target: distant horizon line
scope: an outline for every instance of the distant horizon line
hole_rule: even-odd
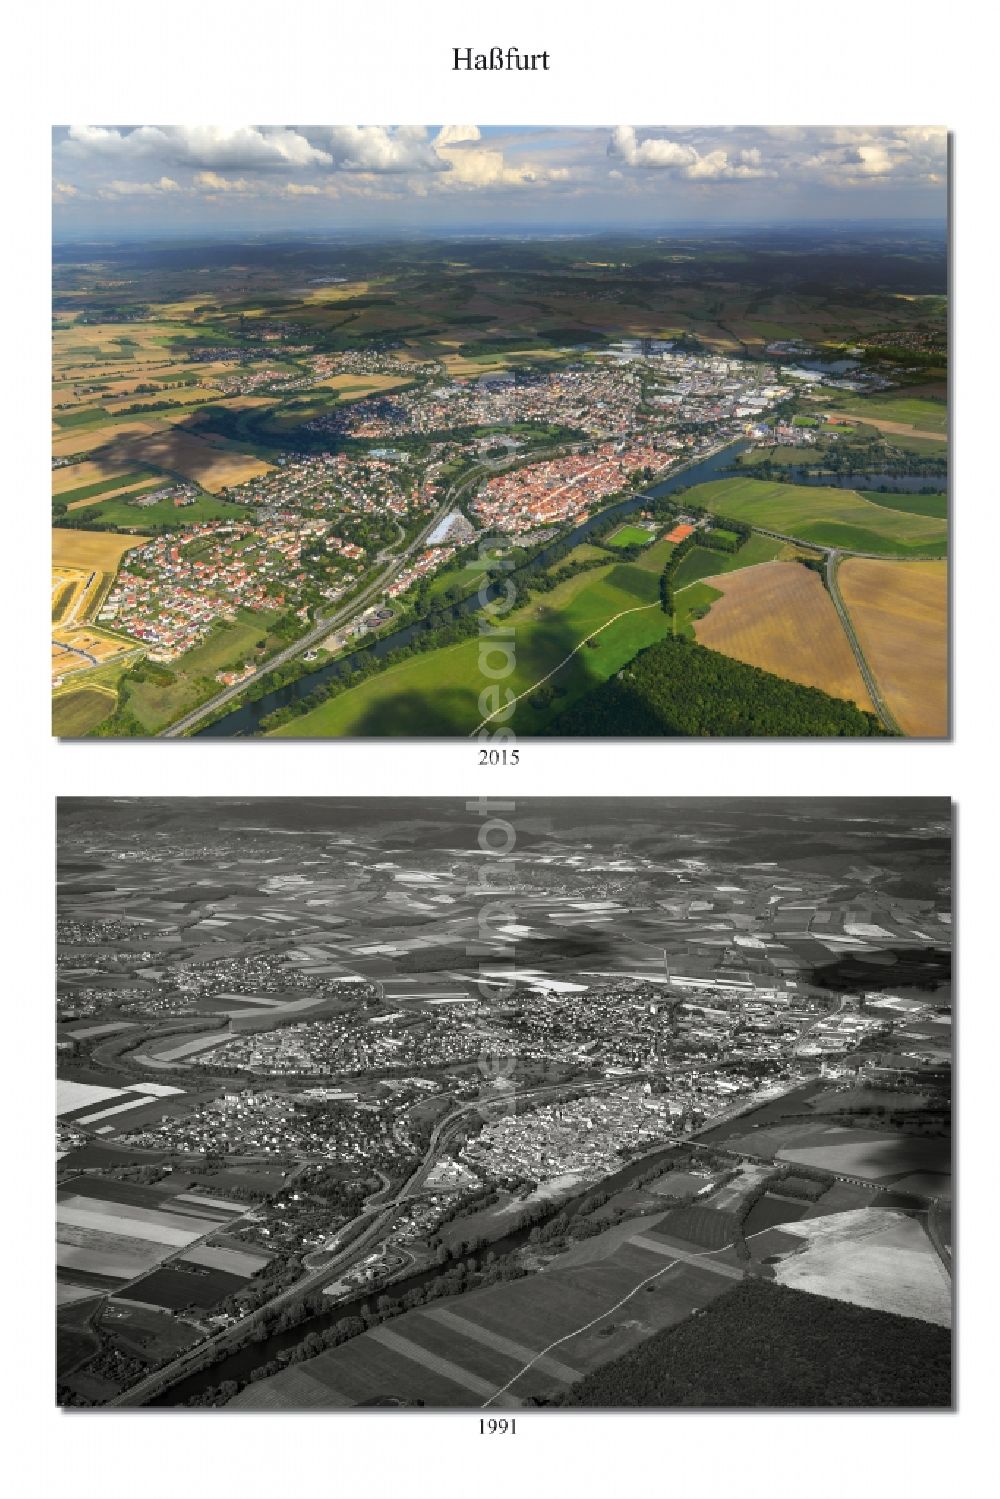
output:
[[[433,231],[418,225],[394,224],[377,228],[360,226],[319,229],[312,228],[284,229],[241,227],[212,229],[181,228],[103,233],[94,230],[52,233],[52,244],[125,244],[184,240],[189,242],[246,241],[281,243],[291,241],[323,242],[350,239],[418,238],[430,241],[502,238],[531,239],[582,239],[606,236],[643,238],[664,237],[687,232],[749,232],[788,229],[819,231],[835,228],[847,232],[874,232],[921,226],[947,232],[949,220],[947,216],[886,217],[881,219],[795,218],[746,220],[678,219],[669,225],[651,224],[580,225],[570,229],[553,226],[528,227],[506,223]]]

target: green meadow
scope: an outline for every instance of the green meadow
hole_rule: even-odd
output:
[[[868,396],[837,392],[835,409],[863,418],[896,422],[910,425],[918,431],[947,435],[948,412],[946,403],[920,397],[891,394]]]
[[[947,551],[947,527],[943,520],[932,515],[915,514],[873,503],[854,490],[737,478],[712,481],[692,488],[688,496],[691,504],[808,542],[862,552],[909,557],[940,557]]]
[[[659,576],[675,545],[662,538],[648,546],[636,561],[609,564],[573,575],[547,592],[535,592],[504,621],[513,628],[513,669],[499,682],[517,696],[556,668],[589,634],[602,630],[537,691],[519,702],[504,724],[523,734],[540,733],[552,718],[621,669],[641,649],[671,632],[671,622],[659,606]],[[490,688],[492,679],[484,674],[480,639],[470,638],[453,645],[411,656],[273,731],[279,737],[319,737],[405,735],[439,736],[469,734],[497,704],[486,699],[481,710],[479,695]],[[699,554],[709,560],[711,571],[720,572],[766,560],[782,550],[784,543],[753,537],[738,554],[693,551],[683,565]],[[500,672],[508,658],[497,649],[485,659],[487,670]],[[684,597],[684,623],[698,599]]]
[[[669,633],[669,622],[659,606],[659,569],[611,562],[609,566],[577,574],[544,593],[534,593],[503,622],[513,628],[513,670],[499,679],[502,687],[518,695],[560,664],[584,638],[620,614],[590,645],[584,646],[551,680],[552,693],[518,703],[507,723],[524,733],[538,732],[548,718],[621,668],[638,650]],[[451,646],[411,656],[275,731],[280,737],[375,736],[399,734],[452,735],[470,734],[495,704],[487,700],[480,711],[480,694],[489,690],[494,679],[486,672],[500,673],[510,659],[505,649],[484,646],[475,636]]]
[[[864,499],[885,508],[911,514],[931,516],[945,520],[948,510],[948,496],[944,493],[921,494],[917,493],[883,493],[875,491],[858,490]]]

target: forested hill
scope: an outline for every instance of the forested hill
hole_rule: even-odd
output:
[[[557,1404],[595,1408],[661,1408],[665,1407],[798,1409],[805,1408],[948,1408],[951,1400],[951,1335],[948,1329],[918,1320],[861,1307],[755,1279],[735,1287],[705,1309],[644,1341],[638,1348],[594,1370],[570,1388]]]
[[[733,660],[682,638],[669,638],[643,649],[615,678],[607,681],[550,724],[545,733],[555,736],[679,736],[866,737],[884,734],[877,717],[846,701]]]

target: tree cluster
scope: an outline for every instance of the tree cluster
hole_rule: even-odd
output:
[[[638,737],[690,736],[701,737],[874,737],[884,733],[876,716],[812,687],[804,687],[753,666],[749,666],[680,637],[666,639],[642,650],[616,677],[604,683],[556,719],[545,731],[555,736]]]

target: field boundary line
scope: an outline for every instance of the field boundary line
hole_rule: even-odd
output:
[[[653,608],[660,608],[660,602],[656,602],[644,605],[634,606],[619,612],[581,640],[570,653],[544,676],[540,678],[502,707],[485,717],[470,733],[468,737],[474,737],[490,722],[500,714],[505,712],[546,682],[559,671],[590,641],[621,618],[629,614]]]
[[[588,1322],[555,1340],[537,1353],[502,1386],[493,1393],[481,1408],[486,1410],[492,1402],[507,1392],[520,1377],[555,1348],[588,1330],[612,1314],[633,1297],[644,1286],[661,1276],[682,1261],[675,1259],[659,1270],[641,1280],[618,1301]]]

